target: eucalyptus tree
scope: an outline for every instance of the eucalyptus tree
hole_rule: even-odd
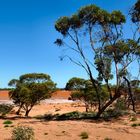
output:
[[[136,23],[136,22],[140,22],[140,0],[137,0],[137,1],[133,7],[132,7],[131,11],[132,21]]]
[[[82,78],[72,77],[74,78],[72,78],[67,82],[66,87],[67,90],[71,90],[72,91],[71,98],[74,100],[79,100],[83,102],[85,104],[86,112],[91,111],[94,109],[96,112],[98,100],[96,94],[95,90],[93,88],[92,84],[90,80],[86,80]],[[102,105],[104,103],[105,103],[108,98],[108,94],[109,96],[107,89],[106,91],[106,86],[101,85],[103,86],[99,87],[102,88],[102,93],[100,93],[100,97]]]
[[[128,77],[129,69],[130,65],[133,65],[136,60],[138,59],[140,52],[139,46],[138,42],[132,39],[125,39],[123,35],[123,26],[126,21],[125,16],[119,11],[114,11],[110,13],[100,8],[95,5],[90,5],[83,7],[77,12],[73,15],[69,17],[65,16],[58,19],[55,24],[55,28],[63,37],[56,39],[55,43],[59,46],[63,46],[64,54],[61,59],[67,58],[71,61],[85,70],[88,75],[90,80],[92,84],[92,88],[95,90],[98,101],[98,109],[97,118],[103,113],[106,108],[122,95],[122,84],[124,80],[128,80],[127,75]],[[101,102],[101,97],[102,89],[100,88],[102,83],[106,83],[109,94],[109,97],[107,102],[103,104]],[[110,83],[113,78],[116,82],[115,92],[112,94]],[[97,75],[95,74],[95,70],[99,74]],[[133,95],[132,94],[129,90],[129,94]],[[72,54],[75,53],[75,55]]]
[[[21,109],[25,110],[25,116],[28,116],[32,108],[41,101],[50,97],[51,97],[51,93],[55,90],[56,86],[56,84],[52,81],[50,76],[46,74],[40,73],[28,73],[30,74],[25,74],[20,76],[18,80],[14,79],[9,82],[9,86],[15,87],[14,88],[10,93],[10,98],[13,99],[14,102],[18,107],[19,105],[19,109],[17,113],[19,114]]]
[[[10,90],[9,95],[10,99],[12,99],[15,105],[17,105],[19,107],[16,113],[18,115],[19,115],[24,103],[21,99],[21,97],[22,97],[20,92],[21,88],[21,84],[19,80],[17,79],[13,79],[7,84],[11,87],[14,87]]]

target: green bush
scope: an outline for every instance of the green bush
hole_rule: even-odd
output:
[[[14,123],[12,121],[8,120],[7,120],[3,122],[3,124],[8,125]]]
[[[5,116],[6,114],[10,113],[14,106],[13,105],[5,104],[0,104],[0,114],[1,116]]]
[[[12,140],[34,140],[34,132],[32,128],[27,126],[18,126],[14,128],[12,132]]]
[[[103,111],[102,117],[105,119],[113,118],[117,118],[124,115],[128,114],[128,112],[123,110],[120,110],[116,109],[118,110],[114,109],[110,109],[106,110],[104,113]]]
[[[83,139],[88,139],[88,137],[89,137],[87,132],[83,132],[80,134],[82,140]]]
[[[137,119],[137,117],[136,116],[132,116],[130,119],[130,121],[136,121]]]
[[[48,114],[40,115],[33,117],[37,119],[52,120],[73,120],[76,119],[74,120],[78,119],[76,120],[81,119],[93,119],[96,115],[96,113],[94,112],[83,112],[83,113],[76,111],[71,112],[62,114],[54,114],[56,115]]]
[[[127,108],[125,103],[125,99],[121,98],[119,99],[118,99],[115,105],[115,110],[126,110]]]
[[[78,119],[80,114],[79,112],[75,111],[74,112],[66,113],[61,115],[57,115],[56,118],[58,120],[65,120],[74,119]]]
[[[46,120],[52,120],[54,117],[54,115],[50,114],[45,114],[43,118]]]
[[[133,127],[135,127],[140,126],[140,123],[134,123],[130,125]]]

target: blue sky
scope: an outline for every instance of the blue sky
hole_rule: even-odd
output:
[[[18,78],[22,74],[34,72],[42,72],[51,75],[52,79],[57,83],[58,87],[64,87],[66,82],[72,77],[75,76],[80,77],[87,78],[86,74],[83,70],[69,62],[68,60],[60,61],[58,57],[60,56],[61,50],[54,45],[54,40],[61,35],[55,31],[54,26],[55,21],[60,17],[65,15],[67,16],[71,15],[75,12],[81,7],[85,5],[91,4],[95,4],[109,11],[116,10],[120,10],[127,15],[129,10],[136,0],[0,0],[0,87],[2,88],[7,87],[8,81],[14,78]],[[130,31],[126,28],[131,25],[128,22],[125,29],[126,33]]]

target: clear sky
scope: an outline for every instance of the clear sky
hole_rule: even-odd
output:
[[[6,87],[9,80],[16,78],[22,74],[34,72],[42,72],[51,75],[52,79],[57,83],[58,87],[64,87],[66,82],[72,77],[75,76],[80,77],[87,78],[86,73],[78,67],[69,62],[68,60],[60,61],[58,57],[60,56],[61,50],[54,45],[54,42],[57,37],[60,37],[60,34],[55,31],[54,26],[56,20],[60,17],[65,15],[68,16],[75,12],[81,7],[85,5],[91,4],[95,4],[109,11],[116,10],[121,10],[126,16],[131,7],[137,0],[0,0],[0,88]]]

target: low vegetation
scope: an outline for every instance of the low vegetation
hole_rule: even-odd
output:
[[[133,127],[135,127],[140,126],[140,123],[134,123],[130,125]]]
[[[90,119],[95,120],[97,119],[96,114],[96,112],[82,112],[75,111],[71,112],[62,114],[55,114],[53,115],[51,114],[40,115],[33,117],[37,119],[52,120],[75,120]],[[124,115],[126,115],[129,113],[126,111],[111,109],[109,109],[105,111],[100,118],[100,119],[107,120],[113,118],[117,118]]]
[[[107,137],[103,140],[112,140],[112,138]]]
[[[7,114],[11,112],[14,106],[13,105],[5,104],[0,104],[0,116],[3,117]]]
[[[82,140],[83,139],[88,139],[89,137],[87,132],[81,132],[80,136]]]
[[[12,121],[8,120],[7,120],[2,123],[8,125],[14,123]]]
[[[27,126],[18,126],[14,128],[12,132],[12,140],[34,140],[35,139],[34,136],[34,132],[32,128]]]

